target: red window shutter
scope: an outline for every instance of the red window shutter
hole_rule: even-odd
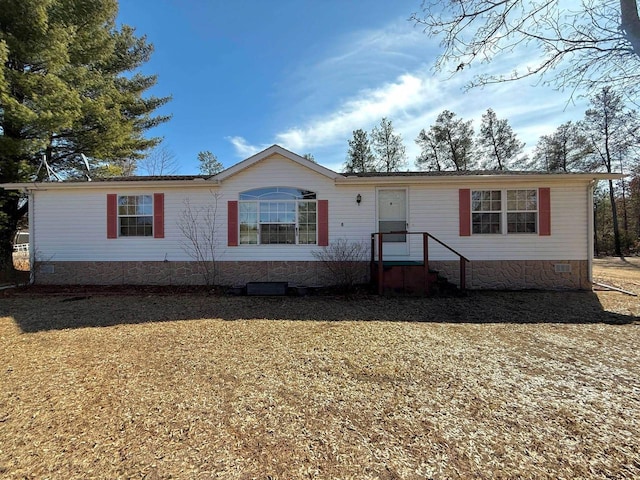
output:
[[[238,201],[228,201],[228,246],[238,246]]]
[[[114,239],[118,237],[118,225],[117,206],[118,208],[117,194],[107,194],[107,239]]]
[[[329,246],[328,217],[328,200],[318,200],[317,205],[318,236],[318,246]]]
[[[153,198],[153,232],[154,238],[164,238],[164,193],[154,193]]]
[[[459,236],[471,236],[471,194],[470,189],[459,189]]]
[[[539,226],[539,235],[543,236],[547,236],[551,235],[551,215],[550,192],[550,188],[539,188],[538,193]]]

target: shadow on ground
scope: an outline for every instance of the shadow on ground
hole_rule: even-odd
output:
[[[628,272],[636,272],[640,271],[640,257],[626,257],[622,256],[620,257],[602,257],[594,259],[594,266],[597,270],[598,266],[602,269],[621,269]]]
[[[169,294],[147,293],[132,295],[72,293],[66,295],[36,294],[26,288],[11,291],[0,298],[0,317],[12,317],[23,332],[33,332],[74,328],[97,327],[154,322],[220,319],[229,321],[259,319],[299,321],[373,321],[459,323],[571,323],[580,324],[587,323],[628,324],[638,322],[639,317],[604,310],[596,294],[589,292],[554,292],[528,291],[506,292],[472,292],[463,297],[416,298],[402,297],[382,297],[366,294],[351,297],[332,295],[297,297],[241,297],[201,292],[197,294]]]

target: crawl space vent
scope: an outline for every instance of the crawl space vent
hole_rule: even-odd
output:
[[[570,273],[571,271],[571,265],[569,264],[554,264],[555,272],[556,273]]]
[[[54,265],[50,264],[42,264],[39,269],[39,273],[46,274],[51,274],[55,273],[55,269]]]

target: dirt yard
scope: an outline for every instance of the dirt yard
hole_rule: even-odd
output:
[[[248,298],[206,294],[168,295],[140,291],[135,295],[79,290],[59,293],[6,289],[0,301],[0,477],[12,479],[71,478],[283,479],[622,478],[640,478],[640,299],[617,292],[475,292],[466,297],[433,299],[361,297]],[[640,293],[640,262],[615,260],[597,262],[596,280]]]

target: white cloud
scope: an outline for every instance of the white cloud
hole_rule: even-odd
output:
[[[242,158],[247,158],[261,151],[266,147],[262,146],[257,146],[249,144],[246,139],[240,136],[234,136],[230,137],[225,137],[233,146],[237,155]]]
[[[581,118],[586,102],[567,103],[567,95],[542,85],[532,85],[527,80],[497,84],[464,92],[463,86],[481,69],[485,72],[507,72],[527,64],[522,52],[515,52],[501,61],[495,61],[487,65],[479,64],[453,75],[446,73],[436,74],[422,62],[434,58],[437,51],[434,43],[418,30],[395,23],[383,29],[357,32],[338,40],[333,50],[317,61],[300,69],[284,87],[286,94],[281,101],[284,118],[295,126],[277,130],[268,144],[277,143],[297,153],[313,153],[319,162],[337,171],[341,168],[353,130],[360,128],[369,130],[385,116],[391,119],[397,132],[403,136],[411,169],[419,150],[414,140],[422,128],[428,129],[442,110],[449,109],[465,120],[473,119],[476,132],[479,127],[481,115],[490,107],[502,118],[506,118],[529,150],[535,146],[540,135],[549,133],[566,120]],[[265,147],[252,145],[242,137],[229,137],[237,153],[244,158]]]
[[[373,123],[379,121],[383,116],[392,118],[396,115],[407,115],[424,107],[429,100],[438,94],[438,85],[430,79],[413,74],[404,74],[392,82],[385,84],[378,88],[359,92],[351,99],[339,106],[337,110],[314,120],[305,125],[289,129],[276,135],[277,142],[294,151],[304,151],[339,141],[345,144],[345,139],[350,138],[352,130],[359,128],[367,128]]]
[[[390,68],[398,64],[405,69],[408,59],[419,63],[423,61],[419,54],[423,52],[427,38],[420,30],[409,28],[408,22],[403,19],[391,23],[383,28],[357,31],[341,38],[333,48],[334,52],[314,65],[313,71],[330,70],[345,67],[353,69],[354,63],[358,69],[369,66],[374,59],[375,66],[386,62]]]
[[[381,28],[356,30],[330,39],[318,49],[311,51],[285,74],[279,79],[276,97],[280,104],[278,113],[284,121],[304,122],[307,118],[308,112],[326,112],[338,109],[357,92],[377,89],[406,73],[414,72],[432,58],[428,50],[432,42],[417,29],[413,28],[406,18],[399,18]]]

